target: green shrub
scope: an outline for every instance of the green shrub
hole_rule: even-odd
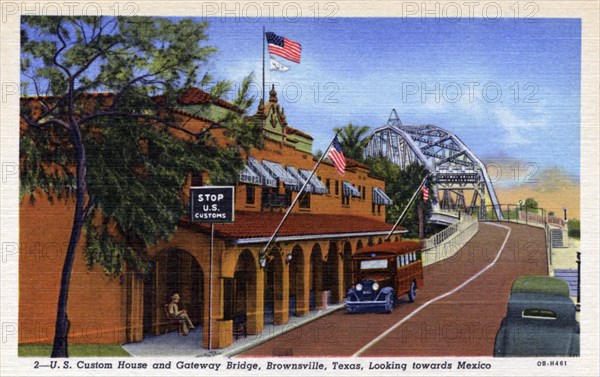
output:
[[[580,238],[580,220],[576,219],[571,219],[569,220],[568,221],[568,233],[569,237]]]

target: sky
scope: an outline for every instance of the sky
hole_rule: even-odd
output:
[[[529,173],[536,169],[559,168],[579,179],[580,142],[581,21],[577,19],[502,19],[494,21],[474,18],[455,20],[416,18],[342,18],[322,20],[307,18],[290,22],[276,18],[262,22],[246,22],[233,19],[209,18],[209,43],[219,49],[206,68],[217,78],[238,82],[253,71],[256,81],[252,92],[258,96],[262,74],[262,28],[302,44],[301,63],[297,64],[275,57],[279,62],[291,67],[287,72],[269,71],[267,54],[266,82],[276,84],[280,104],[284,107],[289,125],[314,136],[313,152],[325,149],[334,134],[333,129],[351,123],[375,128],[385,125],[392,109],[396,109],[403,124],[433,124],[453,132],[483,161],[516,161],[522,169],[530,163]]]
[[[263,49],[263,28],[302,44],[302,56],[299,64],[275,57],[281,63],[290,67],[288,72],[269,71],[269,55],[265,54],[267,91],[274,83],[280,104],[284,107],[289,125],[314,136],[313,152],[326,149],[334,134],[333,128],[351,124],[376,128],[386,124],[392,109],[396,109],[403,124],[433,124],[454,133],[484,162],[495,164],[491,175],[514,176],[516,184],[544,170],[558,168],[578,181],[580,169],[581,19],[502,19],[468,18],[448,20],[437,18],[298,18],[291,19],[277,18],[253,19],[216,17],[195,19],[208,21],[208,43],[218,50],[203,68],[218,80],[230,80],[235,90],[247,75],[254,73],[255,81],[250,94],[261,97]]]

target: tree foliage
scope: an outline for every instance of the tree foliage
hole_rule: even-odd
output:
[[[233,104],[237,107],[202,129],[190,126],[194,113],[188,116],[173,112],[183,91],[194,85],[203,86],[212,79],[208,74],[197,75],[215,49],[207,45],[206,24],[184,19],[177,22],[162,18],[139,17],[131,18],[97,17],[22,17],[21,79],[33,85],[37,97],[22,99],[20,152],[21,170],[21,196],[29,195],[32,201],[41,193],[51,200],[75,196],[75,211],[73,225],[62,277],[53,356],[66,356],[66,335],[68,328],[66,305],[73,256],[83,228],[86,232],[86,256],[89,267],[99,263],[109,274],[117,275],[127,268],[144,272],[146,268],[145,248],[172,236],[187,207],[184,187],[191,174],[210,172],[211,184],[234,183],[242,166],[242,155],[254,146],[262,146],[259,125],[243,113],[254,101],[247,95],[251,77],[246,78]],[[210,89],[214,101],[231,87],[230,83],[220,81]],[[217,144],[211,132],[221,128],[230,140],[227,147]]]
[[[371,169],[371,173],[386,180],[386,194],[393,200],[394,204],[386,209],[386,221],[389,223],[395,223],[408,204],[411,198],[419,186],[423,179],[427,174],[426,168],[422,165],[415,163],[409,165],[402,171],[398,165],[383,157],[367,158],[365,162]],[[401,225],[405,228],[409,230],[408,237],[418,237],[419,233],[419,222],[417,209],[417,205],[422,205],[425,220],[430,216],[432,209],[432,202],[433,194],[430,181],[430,201],[423,201],[422,193],[418,193],[415,201],[407,211]],[[425,234],[429,233],[431,227],[425,221]]]
[[[580,220],[578,219],[569,219],[568,222],[568,235],[569,237],[580,238],[581,231],[581,227]]]
[[[370,131],[370,127],[366,126],[356,126],[350,123],[342,128],[337,127],[333,130],[338,133],[338,139],[343,149],[345,156],[358,161],[364,161],[364,150],[368,143],[367,133]]]
[[[23,103],[21,114],[28,126],[21,132],[21,192],[35,199],[36,190],[41,190],[51,199],[72,195],[77,188],[76,173],[77,158],[71,128],[76,127],[81,131],[81,142],[86,154],[85,180],[89,214],[86,219],[89,266],[99,262],[109,273],[120,273],[123,269],[122,259],[113,255],[123,255],[131,267],[142,267],[143,263],[129,245],[147,246],[170,237],[186,209],[181,190],[189,173],[210,171],[212,182],[235,182],[236,172],[241,168],[240,147],[246,149],[257,144],[258,127],[236,112],[229,112],[224,119],[217,120],[213,127],[227,127],[230,135],[237,143],[231,148],[217,147],[207,129],[193,134],[185,124],[189,119],[177,118],[168,111],[190,84],[202,84],[196,76],[199,65],[207,60],[215,48],[204,46],[206,25],[185,19],[177,23],[158,18],[113,18],[91,17],[76,18],[24,17],[22,71],[35,85],[37,98]],[[253,102],[246,94],[250,81],[248,77],[234,103],[241,109],[247,109]],[[213,93],[220,94],[230,87],[224,82],[215,86]],[[100,212],[102,218],[101,225],[91,223]],[[89,95],[95,91],[104,91],[111,96]],[[117,230],[107,234],[108,224]],[[190,137],[186,142],[182,136]]]
[[[538,203],[533,197],[529,197],[528,199],[527,197],[524,203],[525,207],[526,207],[529,209],[537,209],[538,207]]]

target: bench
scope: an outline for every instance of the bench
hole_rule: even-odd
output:
[[[178,319],[170,314],[169,309],[169,304],[164,304],[163,306],[164,314],[164,318],[162,322],[163,330],[161,333],[167,333],[175,330],[179,330],[179,319]]]
[[[233,321],[233,334],[234,340],[236,340],[243,335],[244,339],[247,335],[247,317],[245,312],[239,312],[234,316]]]

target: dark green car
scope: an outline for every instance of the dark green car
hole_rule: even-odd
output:
[[[508,304],[507,313],[496,336],[494,351],[494,357],[529,356],[580,356],[580,328],[576,318],[576,307],[569,295],[569,288],[566,282],[557,278],[546,276],[523,276],[516,279],[512,286]]]

